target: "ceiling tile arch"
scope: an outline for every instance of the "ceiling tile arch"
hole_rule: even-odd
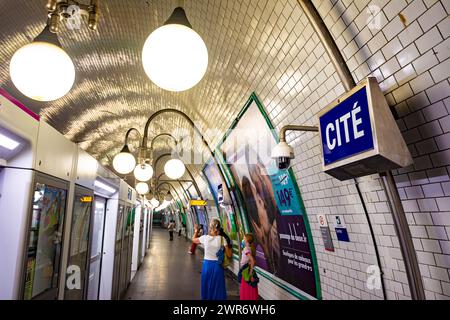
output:
[[[59,36],[61,43],[73,60],[77,71],[76,83],[70,92],[63,98],[48,103],[39,103],[26,98],[16,90],[9,77],[9,61],[16,50],[30,41],[41,31],[45,23],[45,0],[1,1],[0,22],[0,85],[23,102],[63,134],[104,163],[122,148],[125,131],[132,126],[143,132],[146,120],[153,113],[161,109],[170,108],[181,110],[191,118],[201,130],[213,150],[256,87],[272,86],[269,75],[277,72],[271,61],[279,50],[286,50],[279,41],[302,25],[289,25],[287,19],[291,15],[299,16],[301,11],[295,0],[242,0],[185,0],[184,4],[188,18],[196,31],[202,36],[209,50],[209,67],[204,79],[192,89],[181,93],[172,93],[158,88],[146,76],[141,63],[141,51],[146,38],[154,29],[163,24],[177,5],[178,1],[135,0],[131,1],[113,0],[100,0],[101,14],[98,29],[91,32],[84,23],[79,30],[70,30],[63,26]],[[150,137],[163,132],[172,133],[189,129],[189,125],[179,117],[166,114],[152,124]],[[155,150],[167,149],[167,142],[155,143]],[[210,152],[200,145],[193,146],[208,157]],[[275,97],[276,92],[266,92],[265,97]]]

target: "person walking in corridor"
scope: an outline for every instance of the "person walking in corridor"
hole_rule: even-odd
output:
[[[254,238],[252,234],[246,234],[242,242],[243,249],[242,252],[242,256],[240,264],[240,269],[238,275],[238,281],[240,284],[240,300],[258,300],[259,296],[258,291],[258,284],[259,280],[255,270],[256,260],[256,249],[254,243]]]
[[[209,227],[209,235],[198,236],[198,228],[196,228],[192,241],[197,244],[203,244],[204,248],[204,257],[201,278],[201,296],[202,300],[226,300],[225,274],[222,265],[225,255],[230,259],[232,255],[230,248],[226,245],[226,241],[223,237],[219,235],[220,225],[220,221],[215,218],[211,220]]]
[[[175,227],[175,223],[174,220],[171,220],[168,226],[169,233],[170,237],[170,241],[173,241],[173,235],[176,225]]]

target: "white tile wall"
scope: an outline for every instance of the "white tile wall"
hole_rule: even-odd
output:
[[[377,77],[415,160],[414,166],[394,171],[398,188],[411,230],[428,299],[450,299],[450,172],[450,86],[449,81],[450,47],[448,14],[450,9],[449,1],[399,0],[313,0],[342,53],[356,81],[372,75]],[[221,58],[228,62],[227,89],[218,91],[218,96],[205,104],[211,106],[211,121],[215,122],[225,117],[220,112],[236,116],[252,91],[256,91],[276,128],[292,123],[312,125],[317,123],[316,114],[330,102],[343,93],[344,89],[324,49],[296,0],[263,1],[225,2],[248,20],[233,20],[232,43],[227,39],[227,46]],[[371,290],[366,286],[368,266],[376,264],[374,245],[369,234],[368,224],[353,181],[340,182],[321,172],[319,139],[312,134],[289,133],[288,140],[294,147],[297,155],[293,165],[309,218],[318,260],[323,299],[383,299],[381,290]],[[410,299],[410,294],[405,269],[389,206],[379,177],[375,175],[358,180],[375,234],[376,241],[380,254],[387,299]],[[332,253],[325,251],[315,217],[319,214],[343,214],[352,240],[349,244],[337,241],[335,233],[332,234],[336,251]],[[267,299],[292,299],[286,292],[264,279],[260,285],[260,295]],[[213,147],[221,139],[219,135],[207,138]]]
[[[448,225],[450,216],[448,192],[443,192],[449,185],[448,167],[450,163],[448,125],[449,109],[445,102],[450,95],[449,22],[449,1],[395,0],[397,1],[336,1],[347,6],[354,2],[360,2],[357,29],[345,30],[340,33],[332,33],[342,51],[350,44],[344,39],[352,39],[360,44],[369,48],[372,56],[364,56],[363,50],[345,58],[350,62],[354,77],[358,82],[365,75],[356,71],[366,65],[382,84],[388,100],[398,116],[398,123],[415,159],[415,164],[409,168],[397,170],[396,175],[397,184],[407,215],[419,259],[427,297],[433,299],[450,299],[449,291],[442,288],[449,288],[450,261],[447,243],[450,237]],[[400,299],[409,294],[407,287],[405,277],[395,277],[397,266],[402,266],[401,255],[397,253],[396,257],[389,258],[383,257],[390,298]],[[370,17],[367,9],[370,4],[377,4],[388,19],[387,23],[381,22],[381,28],[371,28],[373,37],[370,41],[360,39],[366,39],[365,22]],[[341,16],[335,20],[327,17],[336,17],[335,7],[330,8],[329,1],[314,1],[330,30],[339,28],[340,20],[345,21],[347,17]],[[385,222],[379,219],[372,219],[374,224],[381,225],[381,229],[374,226],[379,238],[377,242],[388,249],[398,249],[385,240]],[[393,253],[391,250],[382,250],[383,254]],[[405,19],[405,26],[400,18],[400,13]],[[375,200],[366,194],[367,201]],[[354,32],[350,35],[342,35],[346,32]]]

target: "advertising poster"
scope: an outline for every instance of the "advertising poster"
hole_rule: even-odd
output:
[[[206,163],[203,169],[203,172],[209,185],[215,201],[217,208],[220,212],[220,216],[221,224],[225,231],[230,237],[233,243],[233,250],[235,254],[239,254],[239,239],[243,239],[244,233],[243,225],[240,220],[239,215],[235,210],[230,192],[222,178],[218,168],[211,157]]]
[[[236,124],[224,139],[220,147],[222,153],[236,185],[240,191],[246,212],[246,217],[257,242],[257,266],[313,297],[319,297],[318,271],[310,229],[298,187],[291,171],[279,170],[271,157],[271,150],[277,143],[272,127],[255,95],[253,94],[248,103],[238,118]]]

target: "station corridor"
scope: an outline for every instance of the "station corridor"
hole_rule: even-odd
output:
[[[169,234],[167,230],[157,227],[153,227],[149,250],[146,256],[131,283],[126,294],[123,299],[126,300],[200,300],[201,296],[201,276],[203,253],[198,247],[196,255],[191,255],[187,254],[192,242],[183,236],[179,238],[176,234],[173,241],[169,241]],[[239,300],[239,295],[238,286],[235,280],[228,275],[226,279],[227,297],[230,300]]]

